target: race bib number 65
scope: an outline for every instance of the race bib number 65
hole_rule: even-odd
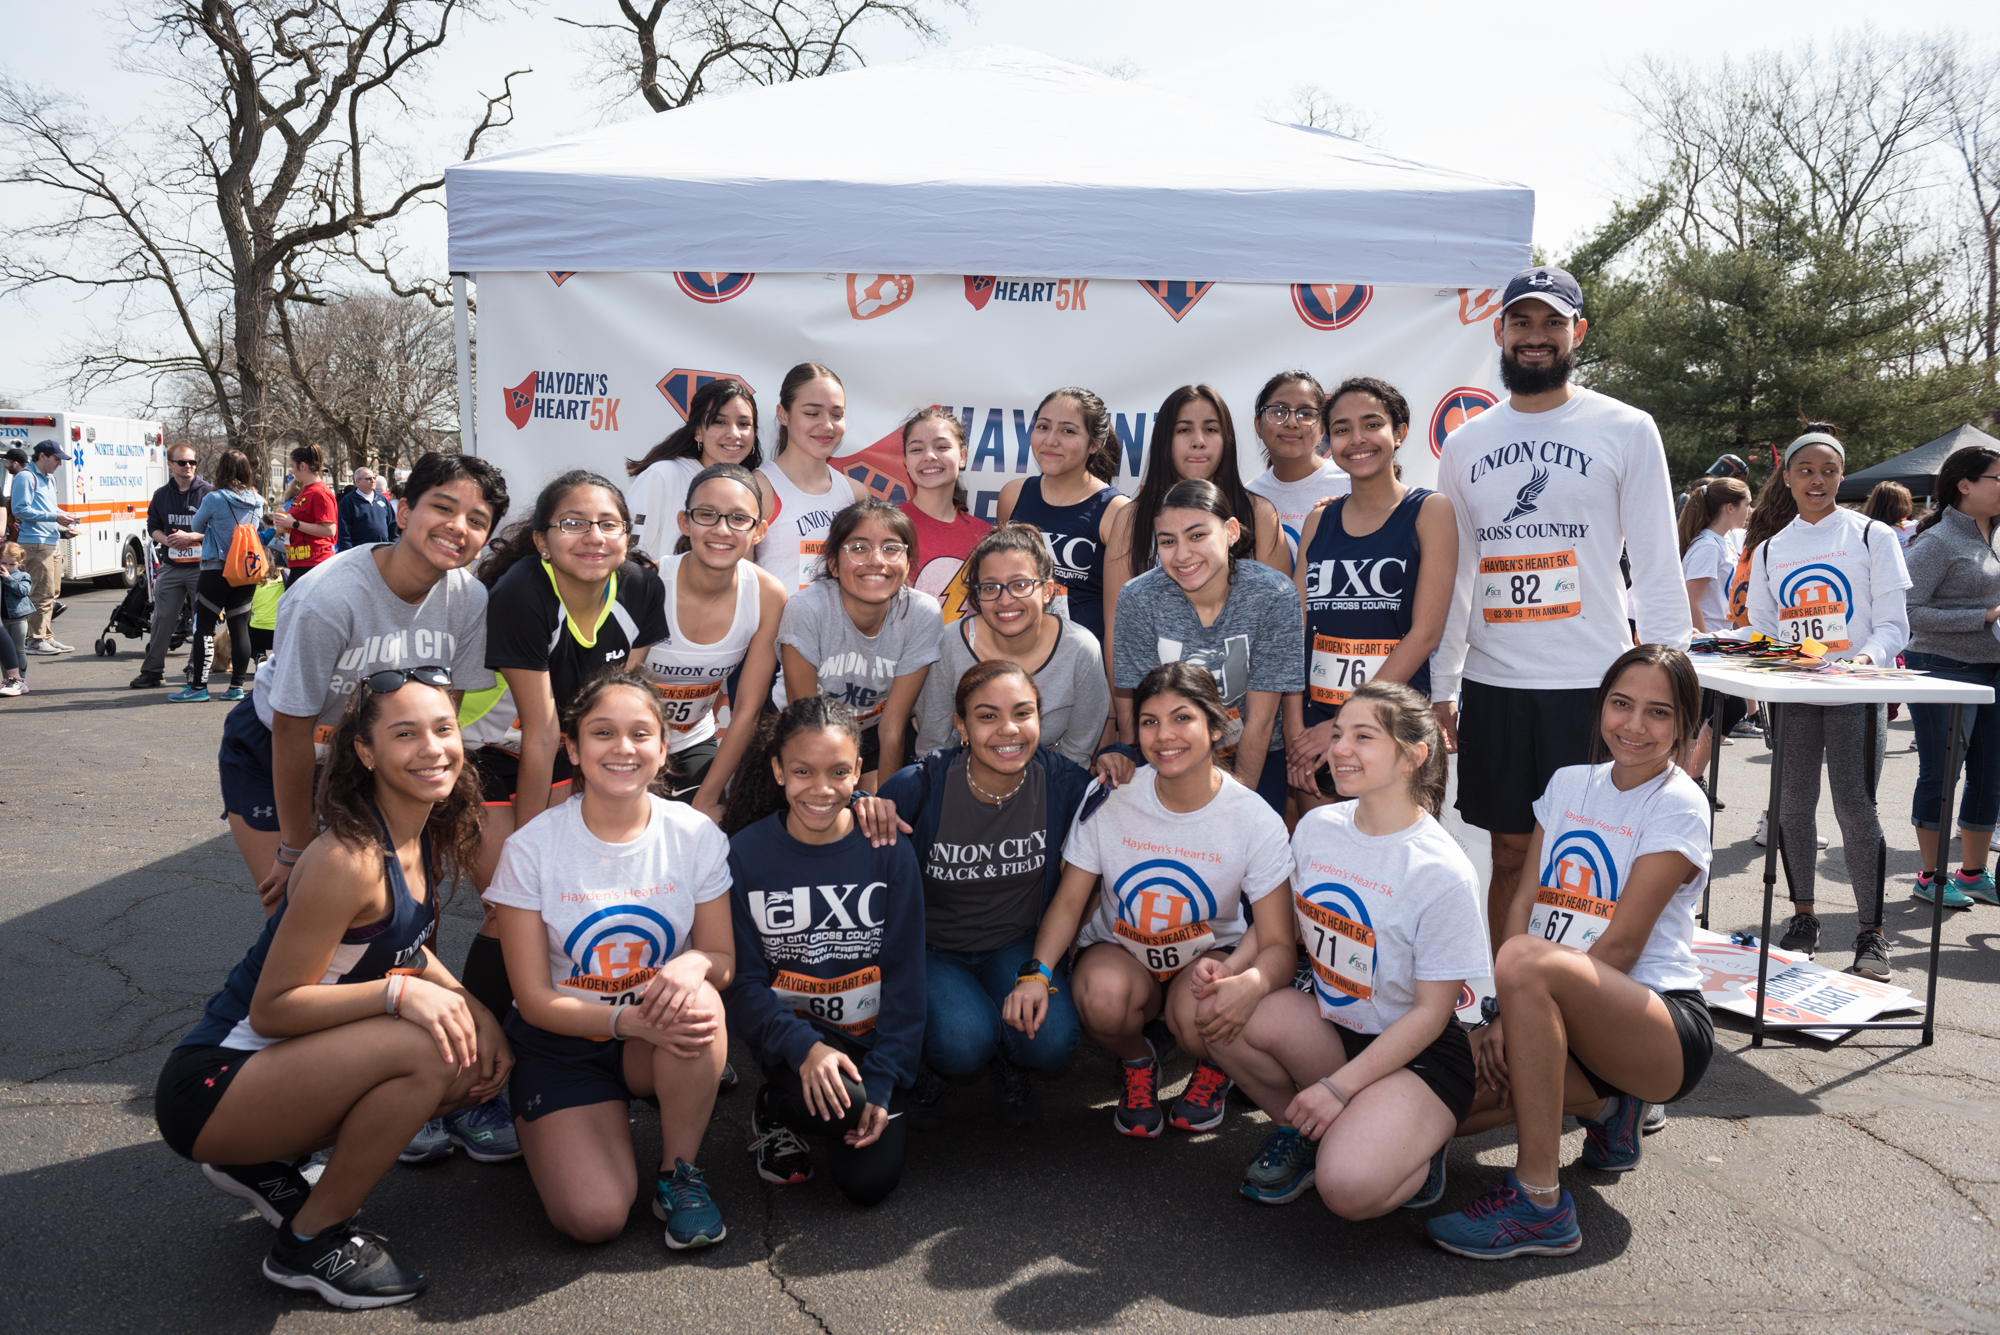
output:
[[[1574,549],[1548,553],[1484,558],[1480,560],[1480,602],[1486,623],[1519,623],[1570,618],[1581,614],[1581,588],[1580,571]]]

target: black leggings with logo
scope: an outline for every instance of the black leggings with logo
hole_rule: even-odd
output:
[[[213,658],[212,639],[219,625],[226,622],[231,648],[231,686],[241,687],[253,657],[249,632],[249,620],[255,585],[236,586],[230,583],[220,570],[202,570],[196,588],[196,633],[190,652],[187,673],[191,685],[201,687],[207,684]]]

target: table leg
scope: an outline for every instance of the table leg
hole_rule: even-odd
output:
[[[1950,707],[1946,761],[1941,791],[1936,847],[1930,874],[1933,890],[1929,972],[1921,1043],[1929,1046],[1933,1041],[1939,959],[1946,883],[1944,877],[1950,864],[1948,853],[1950,836],[1953,830],[1953,801],[1962,750],[1962,705],[1954,702]]]
[[[1752,1047],[1761,1048],[1765,1036],[1764,1023],[1765,995],[1769,966],[1770,935],[1779,850],[1781,780],[1783,769],[1785,741],[1783,718],[1787,706],[1765,701],[1766,728],[1771,730],[1773,749],[1771,775],[1767,809],[1767,850],[1763,881],[1763,909],[1758,951],[1759,960],[1756,1005],[1753,1017]]]
[[[1708,779],[1708,799],[1710,810],[1710,832],[1712,849],[1714,844],[1715,815],[1719,805],[1719,791],[1720,753],[1723,735],[1722,726],[1724,703],[1727,698],[1721,691],[1715,691],[1710,725],[1711,733],[1711,750]],[[1705,930],[1709,928],[1709,911],[1711,884],[1705,881],[1699,915],[1699,926]]]

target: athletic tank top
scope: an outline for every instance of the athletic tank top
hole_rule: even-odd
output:
[[[704,742],[717,733],[717,707],[726,705],[726,684],[743,661],[760,624],[760,597],[755,565],[743,560],[736,564],[736,595],[733,619],[721,639],[712,644],[694,644],[683,631],[677,615],[677,576],[679,564],[692,554],[668,557],[661,566],[669,638],[653,644],[645,661],[645,670],[669,708],[670,752],[677,753]]]
[[[1065,506],[1051,504],[1043,499],[1039,475],[1025,479],[1010,518],[1041,529],[1053,561],[1059,596],[1050,609],[1088,630],[1102,642],[1104,637],[1104,546],[1099,536],[1104,511],[1120,493],[1114,486],[1105,486],[1081,503]]]
[[[777,505],[764,540],[756,546],[755,563],[774,574],[790,594],[808,586],[822,569],[825,540],[834,515],[853,502],[853,493],[844,474],[825,464],[829,487],[825,493],[815,496],[798,489],[773,460],[757,470],[768,480],[776,493]]]
[[[431,843],[427,832],[422,838],[421,853],[426,870],[427,894],[424,904],[413,899],[379,811],[374,813],[381,838],[391,896],[389,915],[375,923],[345,932],[319,985],[368,983],[395,972],[418,973],[424,969],[422,950],[432,939],[436,929],[436,906]],[[249,1024],[251,1002],[278,925],[287,910],[282,902],[247,953],[231,972],[223,988],[205,1004],[203,1017],[182,1041],[181,1046],[220,1046],[256,1052],[284,1040],[259,1034]]]
[[[1308,726],[1330,720],[1351,691],[1377,674],[1412,624],[1420,551],[1417,529],[1418,512],[1431,490],[1413,487],[1377,530],[1361,538],[1345,533],[1341,518],[1348,496],[1337,497],[1326,506],[1304,560],[1306,567],[1306,629],[1309,653],[1309,675],[1303,715]],[[1408,681],[1411,688],[1428,697],[1429,667],[1427,660]]]

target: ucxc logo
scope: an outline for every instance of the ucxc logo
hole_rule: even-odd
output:
[[[1372,300],[1372,287],[1364,285],[1311,284],[1293,284],[1291,288],[1292,302],[1299,317],[1312,328],[1325,331],[1338,330],[1352,324],[1361,314]]]
[[[752,919],[762,935],[781,935],[826,929],[872,929],[882,927],[886,883],[877,881],[864,886],[853,883],[797,887],[775,892],[753,891],[747,896]]]
[[[1138,280],[1140,286],[1170,314],[1176,323],[1180,322],[1215,284],[1211,281],[1171,280]]]
[[[1371,560],[1328,560],[1310,563],[1307,569],[1306,592],[1308,599],[1376,599],[1400,601],[1404,593],[1407,562],[1401,558],[1378,558]],[[1393,567],[1398,573],[1392,581],[1388,571]]]
[[[1497,404],[1497,396],[1484,389],[1462,386],[1448,391],[1436,406],[1430,420],[1429,441],[1434,457],[1439,457],[1445,439],[1453,430]]]
[[[964,279],[966,300],[976,310],[984,310],[991,300],[1012,303],[1045,304],[1059,311],[1082,311],[1086,309],[1085,296],[1090,279],[1022,279],[966,275]]]
[[[897,309],[908,303],[914,292],[914,277],[906,274],[881,274],[865,275],[849,273],[846,277],[847,300],[851,316],[857,320],[874,319]]]
[[[692,398],[702,387],[718,379],[733,378],[751,388],[743,378],[732,373],[680,368],[671,370],[657,382],[656,387],[685,421],[688,417]]]
[[[696,271],[675,271],[674,280],[682,292],[695,301],[706,304],[719,304],[730,300],[747,290],[754,278],[754,273],[727,273]]]
[[[516,385],[503,388],[505,414],[517,429],[523,429],[531,418],[587,423],[589,430],[620,430],[617,415],[620,399],[609,396],[609,376],[600,372],[534,371]]]

